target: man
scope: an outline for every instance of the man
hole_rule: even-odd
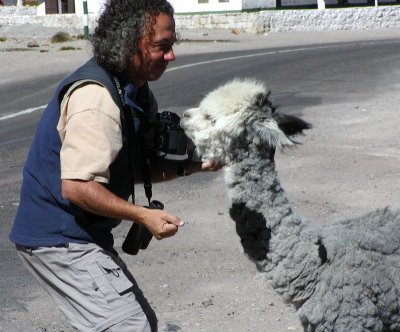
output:
[[[158,209],[150,209],[130,203],[128,199],[132,192],[132,181],[139,178],[143,158],[151,149],[151,131],[146,126],[156,116],[157,104],[146,82],[161,78],[170,61],[176,60],[172,46],[176,39],[172,7],[166,0],[114,0],[107,3],[92,39],[94,58],[64,80],[43,114],[25,165],[20,203],[10,236],[27,268],[52,296],[71,324],[77,329],[87,331],[157,331],[156,317],[125,265],[113,248],[112,229],[124,219],[144,226],[158,239],[173,236],[183,224],[180,218]],[[156,178],[176,177],[176,164],[163,161],[151,167],[157,170]],[[195,168],[213,170],[219,168],[211,160]],[[131,171],[134,167],[137,172],[135,177]],[[136,114],[132,120],[129,114]]]

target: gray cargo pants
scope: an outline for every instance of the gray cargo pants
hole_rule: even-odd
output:
[[[72,243],[65,247],[48,247],[28,248],[17,246],[18,253],[26,267],[53,298],[72,326],[82,331],[148,332],[157,331],[157,320],[154,312],[151,308],[125,264],[117,255],[94,244],[78,244]]]

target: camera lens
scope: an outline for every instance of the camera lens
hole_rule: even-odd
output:
[[[164,208],[164,204],[161,202],[157,200],[153,200],[152,202],[151,200],[150,207],[152,209],[158,209],[163,210]]]

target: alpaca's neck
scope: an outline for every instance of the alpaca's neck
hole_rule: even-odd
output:
[[[226,170],[226,180],[233,210],[235,205],[242,214],[234,210],[234,215],[238,233],[246,253],[256,261],[257,268],[261,271],[265,272],[273,288],[288,301],[298,305],[303,303],[312,293],[316,283],[317,270],[321,265],[320,249],[317,237],[307,229],[299,216],[293,212],[285,193],[280,185],[275,168],[275,163],[266,150],[251,145],[234,153],[236,153]],[[247,213],[243,205],[253,213]],[[258,236],[254,237],[254,232],[258,232]],[[267,230],[260,223],[265,223]]]
[[[280,184],[278,179],[274,161],[267,154],[266,149],[251,145],[247,147],[235,152],[234,160],[226,168],[226,174],[225,179],[227,184],[229,196],[232,204],[239,203],[245,203],[247,208],[262,213],[266,219],[266,226],[275,234],[278,227],[287,227],[291,234],[298,233],[303,226],[300,218],[293,212],[286,195]]]

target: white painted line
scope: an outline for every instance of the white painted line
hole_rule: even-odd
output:
[[[302,51],[324,49],[345,47],[350,45],[348,44],[358,44],[362,46],[368,45],[383,44],[392,44],[394,41],[384,41],[382,42],[356,42],[340,44],[329,45],[319,46],[303,47],[299,48],[285,50],[271,51],[251,54],[217,59],[205,61],[174,67],[166,70],[166,72],[174,71],[187,68],[208,64],[213,63],[228,61],[249,58],[277,54],[290,53]]]
[[[243,55],[232,57],[223,58],[205,61],[190,64],[174,67],[166,70],[166,72],[168,72],[183,69],[202,65],[227,61],[242,59],[263,56],[277,54],[288,53],[307,50],[325,49],[329,48],[338,47],[341,45],[332,45],[328,46],[324,46],[306,47],[294,49],[273,51],[257,53],[253,54]]]
[[[28,109],[15,113],[0,117],[0,121],[3,121],[8,119],[17,117],[23,115],[35,112],[39,110],[41,110],[47,107],[47,105],[43,105],[41,106],[40,106]]]

